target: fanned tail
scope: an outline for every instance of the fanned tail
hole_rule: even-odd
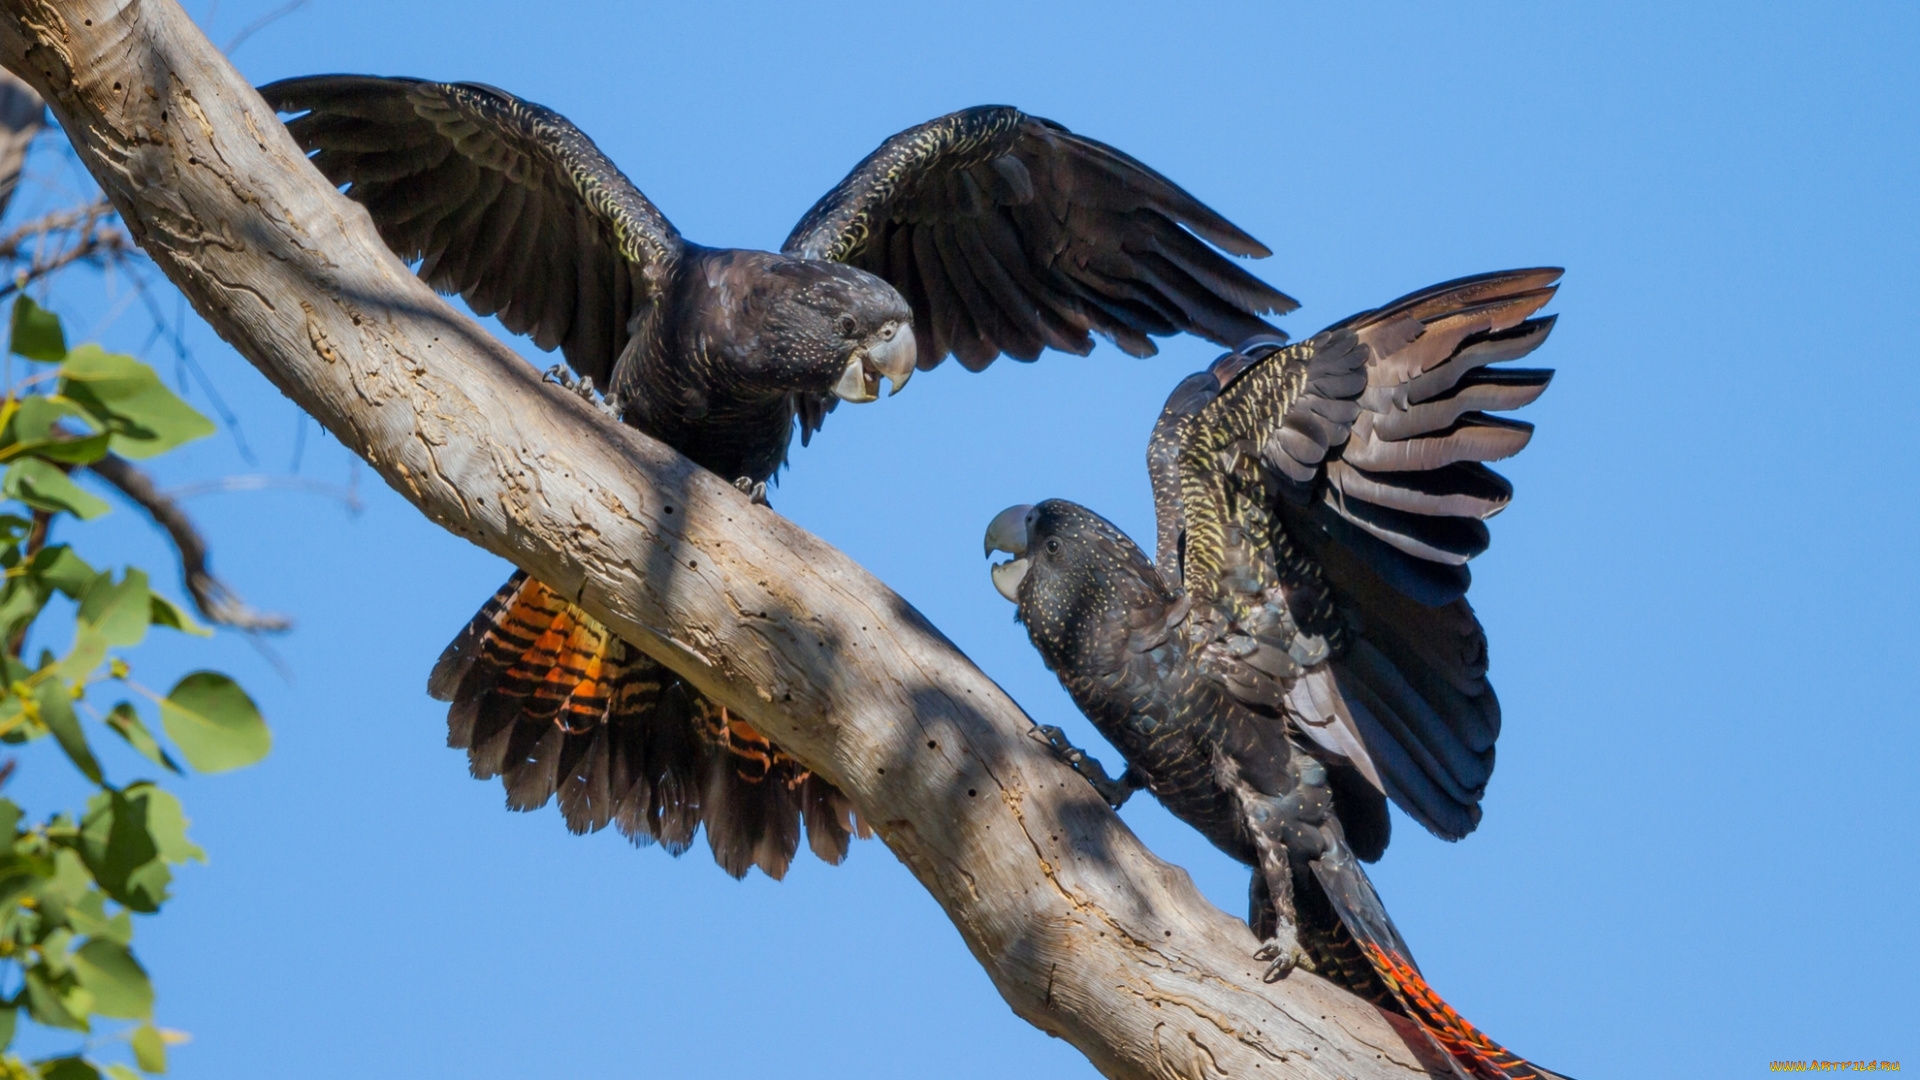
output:
[[[676,856],[685,850],[703,824],[717,862],[736,878],[755,865],[777,880],[788,870],[803,828],[814,854],[832,864],[845,858],[852,834],[870,835],[844,796],[748,724],[701,694],[668,669],[611,634],[587,613],[522,571],[497,592],[441,656],[429,681],[429,693],[450,703],[448,745],[466,750],[475,778],[501,777],[510,810],[535,810],[556,796],[568,828],[576,834],[597,831],[610,823],[639,845],[658,842]]]
[[[1342,847],[1310,865],[1321,889],[1299,891],[1318,895],[1300,897],[1303,940],[1321,974],[1374,1003],[1398,1011],[1420,1025],[1465,1080],[1568,1080],[1523,1059],[1488,1037],[1445,1002],[1423,978],[1359,863]]]

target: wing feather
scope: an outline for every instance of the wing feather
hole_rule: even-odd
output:
[[[1004,353],[1022,362],[1036,360],[1047,344],[1042,336],[1046,330],[1045,316],[1039,304],[1021,290],[1007,270],[996,261],[982,230],[953,230],[953,241],[963,258],[969,273],[990,299],[989,309],[996,312],[994,320],[994,338]],[[998,311],[1021,310],[1022,306],[1035,309],[1036,317],[1032,323],[1024,326],[1013,320],[998,317]]]
[[[421,261],[421,275],[436,288],[461,294],[481,314],[497,313],[509,331],[530,334],[541,348],[560,348],[572,368],[606,386],[627,339],[635,309],[656,294],[684,250],[679,233],[583,133],[556,113],[489,87],[398,78],[333,75],[284,80],[261,88],[262,95],[279,111],[299,114],[287,126],[323,174],[367,207],[384,240],[404,259]]]
[[[1155,353],[1151,337],[1188,331],[1226,345],[1274,330],[1259,317],[1298,306],[1221,254],[1266,257],[1268,249],[1158,173],[1121,152],[1009,107],[983,106],[944,116],[889,138],[801,218],[782,249],[789,254],[848,262],[888,279],[914,306],[922,369],[937,365],[949,352],[975,371],[1003,352],[1029,360],[1038,343],[1083,355],[1092,349],[1089,331],[1109,337],[1134,356]]]
[[[1466,600],[1467,562],[1489,545],[1486,519],[1509,504],[1512,487],[1483,463],[1516,454],[1531,439],[1533,425],[1489,414],[1530,404],[1549,384],[1551,371],[1486,367],[1527,355],[1545,339],[1554,320],[1534,314],[1552,298],[1559,270],[1503,272],[1445,283],[1343,321],[1296,346],[1252,342],[1176,390],[1149,445],[1164,559],[1177,552],[1180,577],[1211,640],[1207,662],[1230,691],[1253,705],[1272,700],[1275,671],[1236,660],[1266,653],[1235,641],[1279,642],[1297,662],[1296,683],[1329,669],[1342,694],[1338,708],[1311,694],[1288,691],[1286,712],[1330,754],[1350,761],[1428,829],[1450,840],[1472,831],[1493,765],[1500,711],[1486,674],[1486,637]]]
[[[931,235],[944,277],[954,295],[954,310],[963,317],[956,320],[956,333],[949,343],[956,357],[968,370],[977,371],[991,363],[1001,350],[998,340],[1000,336],[999,313],[986,288],[977,279],[959,247],[954,228],[943,224],[925,230]]]

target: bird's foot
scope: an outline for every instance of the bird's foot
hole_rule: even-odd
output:
[[[591,381],[578,378],[567,364],[553,364],[542,374],[542,381],[557,385],[566,390],[579,394],[583,385],[587,387],[590,394]]]
[[[1118,779],[1110,778],[1101,763],[1070,743],[1062,729],[1052,725],[1036,725],[1034,730],[1046,741],[1056,757],[1080,774],[1110,807],[1119,810],[1135,791],[1144,786],[1138,774],[1129,767]]]
[[[596,393],[596,388],[591,377],[577,377],[566,364],[555,364],[543,373],[543,381],[555,384],[588,402],[617,422],[621,419],[617,398],[610,394],[603,397]]]
[[[733,483],[737,489],[749,495],[751,504],[770,507],[770,503],[767,497],[767,484],[763,481],[754,481],[749,477],[743,476],[736,479]]]
[[[1268,939],[1254,954],[1255,960],[1270,963],[1262,977],[1263,981],[1269,983],[1281,981],[1299,967],[1309,971],[1314,970],[1309,956],[1299,944],[1296,929],[1291,923],[1283,919],[1276,927],[1274,936]]]

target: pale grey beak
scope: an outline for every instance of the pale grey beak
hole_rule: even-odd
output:
[[[917,344],[911,325],[896,324],[882,330],[878,340],[868,347],[869,367],[876,374],[888,378],[891,384],[890,394],[897,394],[907,383],[917,366],[918,356]]]
[[[911,326],[903,323],[892,323],[873,336],[851,359],[833,390],[835,396],[852,403],[864,403],[877,400],[880,381],[883,377],[891,382],[891,393],[896,393],[904,387],[916,367],[918,355],[917,344]]]
[[[990,573],[995,588],[1005,599],[1017,605],[1019,601],[1019,589],[1031,565],[1025,557],[992,566]]]
[[[1012,560],[994,565],[991,570],[991,576],[996,590],[1010,602],[1019,603],[1019,588],[1031,565],[1026,557],[1028,545],[1027,519],[1033,510],[1031,505],[1022,504],[1010,507],[996,515],[987,529],[984,544],[986,554],[1002,551],[1016,556]]]
[[[833,393],[842,400],[857,404],[865,403],[877,400],[877,379],[865,369],[864,353],[859,353],[852,358],[834,387]]]

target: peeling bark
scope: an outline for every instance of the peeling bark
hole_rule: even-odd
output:
[[[1019,708],[911,607],[843,555],[657,443],[615,424],[570,394],[541,383],[534,369],[441,301],[383,246],[365,214],[314,172],[270,110],[172,0],[0,0],[0,61],[40,92],[142,246],[224,338],[433,521],[536,574],[774,738],[842,789],[942,906],[1017,1015],[1075,1045],[1110,1078],[1428,1076],[1423,1043],[1395,1019],[1305,973],[1264,986],[1248,929],[1201,898],[1184,871],[1154,858],[1081,779],[1051,757]]]

